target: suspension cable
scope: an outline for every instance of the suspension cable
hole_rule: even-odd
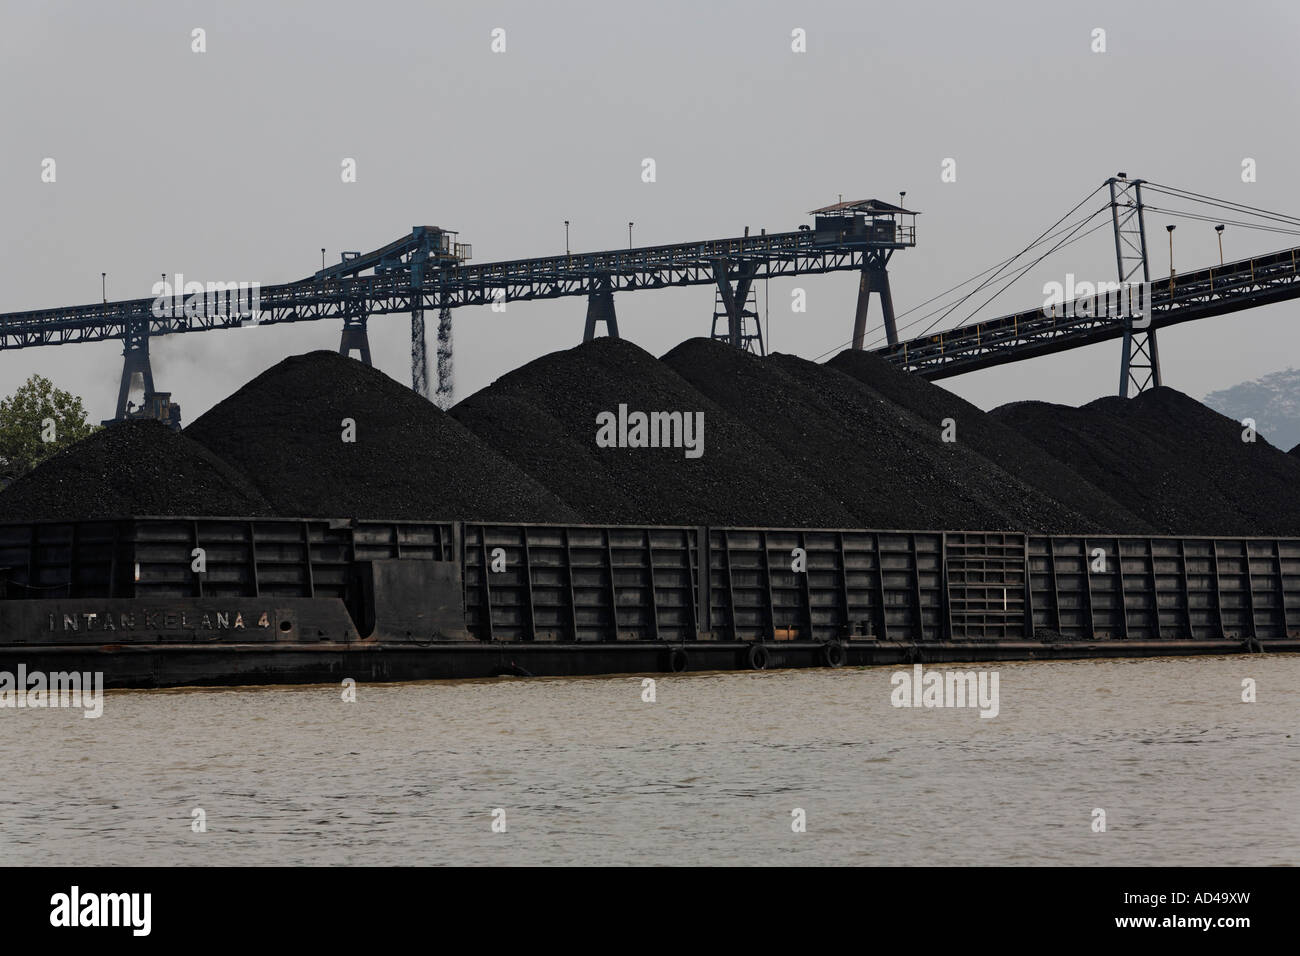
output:
[[[1294,225],[1300,225],[1300,218],[1274,211],[1208,196],[1175,187],[1143,181],[1153,190],[1177,198],[1184,199],[1234,211],[1255,214],[1262,218],[1266,218]]]
[[[1160,207],[1144,205],[1144,209],[1170,216],[1185,218],[1192,220],[1231,225],[1271,233],[1295,236],[1300,236],[1300,228],[1295,230],[1244,221],[1228,219],[1179,210],[1167,209]]]
[[[902,312],[896,316],[900,319],[936,301],[944,298],[964,286],[996,270],[1000,270],[1020,257],[1024,252],[1070,231],[1085,223],[1097,214],[1093,213],[1083,218],[1076,223],[1071,223],[1036,240],[1020,252],[991,266]],[[899,330],[910,329],[946,308],[942,305],[937,308],[898,328]],[[852,339],[817,356],[813,361],[819,361],[852,345]],[[978,287],[967,295],[966,299],[978,291]]]
[[[1029,245],[1010,260],[1013,261],[1026,253],[1041,241],[1050,232],[1055,229],[1072,216],[1107,184],[1103,183],[1094,189],[1069,211],[1046,230]],[[1002,270],[999,271],[986,280],[957,302],[938,320],[925,330],[923,334],[962,305],[982,289],[997,279]]]
[[[968,319],[974,315],[981,308],[998,295],[1016,281],[1020,278],[1030,269],[1036,265],[1044,258],[1052,252],[1056,251],[1056,249],[1052,249],[1037,260],[1021,268],[1018,274],[1008,281],[1006,285],[1001,289],[992,297],[971,313]],[[1069,245],[1082,239],[1107,225],[1108,224],[1104,221],[1097,224],[1080,235],[1074,237],[1062,242],[1057,248],[1064,248]],[[878,336],[877,338],[872,340],[869,344],[873,346],[877,345],[886,340],[885,337]],[[934,323],[932,323],[931,326],[921,332],[920,335],[924,335],[933,327]],[[1096,216],[1097,212],[1087,218],[1090,219]],[[1089,220],[1085,220],[1085,221],[1079,225],[1081,226]],[[922,317],[918,322],[923,320],[926,317]],[[934,311],[928,314],[933,315]],[[954,326],[954,328],[959,328],[959,326]],[[911,325],[918,324],[914,322]],[[1098,210],[1100,213],[1102,210]]]
[[[1005,283],[992,295],[968,314],[962,324],[969,321],[983,308],[997,298],[1012,285],[1040,263],[1048,256],[1097,230],[1106,224],[1104,221],[1081,235],[1072,235],[1108,208],[1108,205],[1100,208],[1075,227],[1071,235],[1059,242],[1052,248],[1043,253],[1035,260],[1020,268],[1019,272]],[[925,334],[940,320],[938,320],[921,333]]]

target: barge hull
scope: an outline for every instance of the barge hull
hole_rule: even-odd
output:
[[[0,524],[0,663],[32,669],[100,671],[110,687],[478,678],[504,674],[564,676],[792,667],[1236,653],[1300,650],[1300,539],[1061,535],[980,532],[548,525],[288,519],[137,517],[106,521]]]

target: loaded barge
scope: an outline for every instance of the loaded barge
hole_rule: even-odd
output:
[[[259,684],[632,673],[937,662],[1300,651],[1300,539],[1022,534],[1018,533],[504,524],[316,519],[130,517],[114,520],[0,523],[0,670],[95,671],[112,687]]]

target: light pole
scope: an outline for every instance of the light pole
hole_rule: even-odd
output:
[[[325,247],[321,247],[321,253],[322,273],[326,267],[325,255],[326,251]]]
[[[628,222],[629,236],[629,249],[633,248],[632,247],[632,230],[634,223],[631,221]]]
[[[1225,226],[1224,224],[1219,224],[1214,227],[1218,237],[1221,267],[1224,263],[1223,246],[1222,239]]]
[[[102,294],[102,300],[106,305],[106,272],[101,272]]]
[[[1173,250],[1172,239],[1173,233],[1176,227],[1173,223],[1166,226],[1169,237],[1169,250],[1170,272],[1170,294],[1172,299],[1174,290],[1175,272],[1173,265]]]
[[[566,257],[570,255],[570,250],[569,231],[570,223],[569,219],[564,221],[566,241]]]

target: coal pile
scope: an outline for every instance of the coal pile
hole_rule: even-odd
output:
[[[857,526],[880,528],[939,528],[981,530],[1090,530],[1096,523],[1059,501],[1028,486],[971,451],[964,442],[943,442],[940,415],[923,420],[837,369],[783,354],[760,358],[708,339],[692,339],[667,354],[662,361],[731,413],[762,422],[764,438],[823,486],[855,516]]]
[[[245,473],[279,516],[452,520],[567,522],[579,516],[541,486],[499,456],[451,417],[384,373],[337,353],[319,351],[289,358],[260,375],[192,423],[184,433]],[[354,441],[345,441],[345,418],[355,423]]]
[[[1039,402],[1014,403],[991,412],[994,418],[1021,432],[1104,492],[1121,501],[1159,531],[1178,534],[1269,535],[1300,535],[1300,460],[1276,449],[1257,435],[1254,442],[1243,441],[1243,426],[1173,389],[1160,386],[1131,399],[1104,398],[1076,409]]]
[[[905,372],[869,352],[848,350],[834,357],[827,365],[855,378],[893,406],[910,412],[932,429],[949,417],[956,423],[956,446],[974,453],[1033,490],[1037,499],[1044,496],[1066,504],[1084,520],[1074,528],[1057,527],[1042,530],[1071,531],[1128,529],[1135,534],[1151,528],[1118,500],[1104,492],[1015,429],[944,388],[913,374]]]
[[[179,434],[147,420],[110,426],[51,459],[0,493],[0,520],[88,519],[135,515],[332,517],[404,520],[970,530],[1106,534],[1145,533],[1300,536],[1300,446],[1286,454],[1261,439],[1242,441],[1243,426],[1166,387],[1129,399],[1105,398],[1078,409],[1028,401],[985,413],[938,386],[897,370],[870,354],[848,352],[822,366],[787,354],[761,358],[707,339],[688,340],[659,360],[625,340],[603,338],[540,358],[504,376],[445,413],[397,381],[352,359],[324,351],[289,358],[248,383]],[[601,415],[617,417],[677,412],[677,442],[658,447],[597,441]],[[703,455],[696,456],[679,427],[703,413]],[[944,441],[944,419],[955,422],[955,441]]]
[[[594,522],[845,527],[855,524],[854,515],[821,487],[815,474],[802,471],[765,438],[773,424],[755,416],[724,409],[696,390],[667,365],[625,340],[602,337],[570,350],[549,354],[508,374],[453,408],[451,413],[502,454]],[[597,447],[597,415],[617,412],[621,403],[631,412],[704,412],[704,451],[701,457],[688,457],[682,447]]]
[[[0,521],[22,521],[46,519],[78,520],[139,516],[261,516],[273,513],[270,504],[243,475],[206,448],[156,421],[129,421],[108,426],[52,457],[0,492]]]

